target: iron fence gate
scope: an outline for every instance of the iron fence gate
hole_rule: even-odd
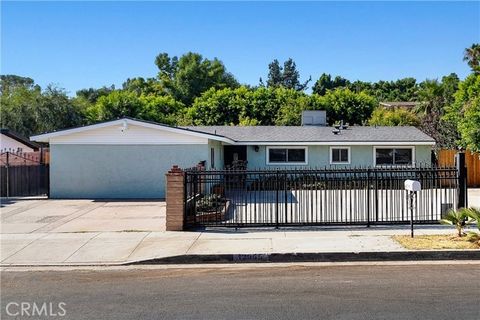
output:
[[[190,227],[206,227],[211,226],[234,227],[314,225],[360,225],[383,224],[401,224],[410,222],[409,206],[404,184],[405,179],[415,179],[421,182],[422,190],[417,194],[414,213],[414,223],[428,223],[437,222],[445,212],[457,206],[459,181],[457,168],[408,167],[400,168],[371,168],[256,170],[217,170],[207,171],[190,169],[185,172],[185,226]]]
[[[49,195],[49,165],[42,162],[40,158],[26,153],[16,152],[4,152],[0,154],[0,175],[1,177],[0,190],[1,197],[32,196]]]

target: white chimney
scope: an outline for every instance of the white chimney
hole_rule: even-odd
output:
[[[327,124],[326,111],[324,110],[305,110],[303,111],[302,112],[302,126],[326,126]]]

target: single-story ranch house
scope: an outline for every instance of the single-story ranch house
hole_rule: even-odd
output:
[[[204,160],[207,168],[221,169],[237,160],[247,161],[247,169],[340,166],[361,166],[430,164],[433,139],[414,127],[391,127],[353,126],[339,130],[323,125],[316,125],[305,120],[301,126],[207,126],[176,127],[128,118],[33,136],[30,140],[50,143],[50,198],[165,198],[165,173],[174,165],[184,168],[192,167]]]

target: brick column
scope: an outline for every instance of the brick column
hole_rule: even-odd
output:
[[[170,171],[166,174],[166,231],[182,231],[184,227],[184,180],[184,171],[175,164]]]

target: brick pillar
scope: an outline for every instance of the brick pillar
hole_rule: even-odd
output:
[[[184,197],[185,193],[184,188],[184,171],[177,166],[175,164],[170,171],[166,174],[166,231],[182,231],[184,227]]]

